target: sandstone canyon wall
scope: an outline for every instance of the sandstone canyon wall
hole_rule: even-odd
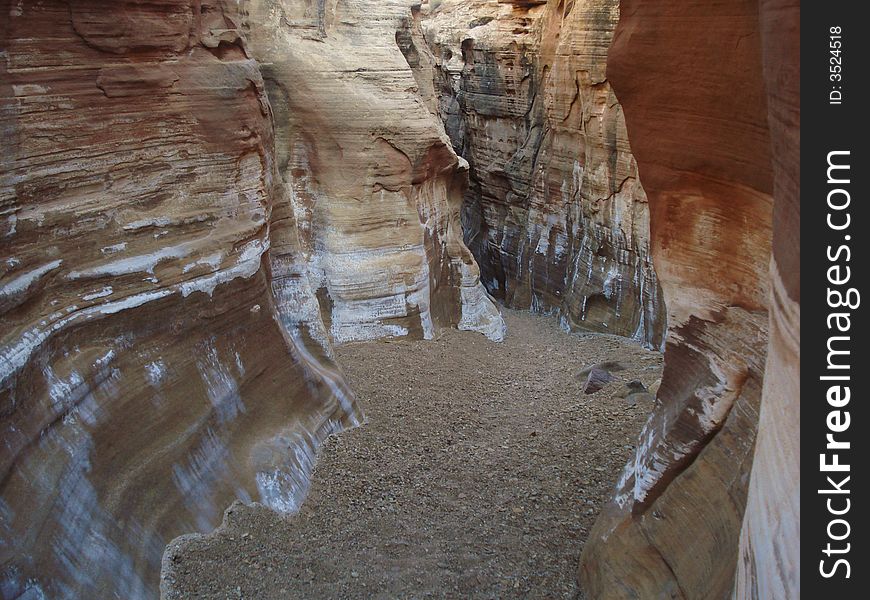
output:
[[[740,544],[740,552],[734,598],[800,598],[800,59],[800,3],[796,0],[761,0],[759,20],[772,154],[774,200],[772,254],[770,266],[770,334],[758,435]]]
[[[460,216],[462,195],[467,182],[467,164],[456,156],[440,123],[421,103],[411,71],[395,39],[409,13],[408,0],[359,0],[333,3],[280,0],[252,0],[249,33],[252,54],[260,62],[275,115],[278,170],[288,192],[280,209],[297,220],[306,272],[320,301],[323,317],[333,341],[343,342],[411,334],[431,339],[437,328],[457,324],[462,329],[477,330],[496,340],[504,335],[503,320],[480,283],[478,267],[462,239]]]
[[[670,316],[663,379],[654,410],[642,434],[634,460],[627,465],[609,506],[604,509],[584,550],[579,577],[589,596],[598,598],[724,598],[790,598],[799,596],[799,460],[799,389],[799,304],[798,189],[799,147],[798,4],[785,2],[648,2],[622,0],[622,14],[608,60],[608,73],[624,107],[632,146],[650,202],[652,250]],[[774,242],[771,279],[768,273],[772,230]]]
[[[607,50],[619,15],[617,0],[597,0],[580,2],[445,0],[435,7],[431,1],[421,23],[427,46],[417,50],[418,63],[430,62],[437,100],[432,104],[443,120],[455,148],[470,164],[471,184],[465,198],[464,219],[466,241],[478,260],[486,288],[509,306],[559,314],[564,327],[616,333],[660,348],[665,327],[664,304],[649,250],[649,210],[629,146],[622,110],[605,75]]]
[[[242,16],[236,2],[163,0],[159,2],[3,2],[2,123],[5,146],[0,189],[3,216],[2,339],[0,526],[3,597],[43,593],[48,597],[154,597],[163,545],[178,534],[214,528],[231,499],[259,500],[280,509],[299,502],[314,447],[328,433],[359,421],[360,415],[339,373],[316,342],[319,315],[278,305],[270,289],[269,247],[292,244],[271,222],[276,197],[271,113],[258,67],[246,53],[240,30]]]
[[[790,597],[795,590],[799,283],[796,279],[796,80],[783,57],[794,56],[796,29],[774,27],[774,14],[794,20],[795,6],[783,0],[761,0],[724,3],[625,0],[606,73],[605,62],[620,10],[616,0],[447,0],[415,6],[411,0],[0,0],[0,127],[7,150],[0,157],[0,595],[153,597],[163,546],[180,533],[212,530],[233,498],[291,511],[302,500],[317,444],[329,434],[363,419],[332,358],[331,344],[387,336],[433,337],[439,327],[456,326],[500,339],[505,327],[487,291],[513,306],[560,314],[565,326],[622,334],[659,348],[669,325],[665,372],[654,413],[585,550],[580,575],[589,596],[603,598],[685,597]],[[761,428],[754,448],[762,389]]]
[[[0,3],[0,86],[4,148],[0,170],[1,261],[0,266],[0,565],[0,591],[4,597],[43,593],[49,597],[154,597],[163,546],[180,533],[212,530],[233,498],[292,512],[304,496],[316,446],[326,436],[363,418],[331,357],[331,341],[406,334],[429,337],[438,326],[456,325],[498,338],[504,332],[500,316],[480,284],[474,259],[462,242],[458,214],[466,173],[433,116],[416,100],[411,72],[394,41],[400,3],[242,3],[228,0],[10,1]],[[266,83],[246,39],[249,33],[265,55],[269,36],[281,37],[270,15],[285,7],[292,38],[282,49],[293,60],[266,66]],[[263,19],[261,29],[248,24],[248,7]]]

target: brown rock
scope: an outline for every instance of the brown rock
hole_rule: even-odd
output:
[[[564,327],[613,333],[637,339],[657,348],[663,343],[664,305],[649,251],[649,225],[646,199],[628,143],[622,112],[605,74],[606,55],[617,16],[615,0],[574,3],[493,3],[480,0],[447,0],[424,18],[423,26],[435,67],[437,98],[433,100],[457,151],[469,161],[471,178],[463,212],[466,240],[481,267],[481,277],[489,292],[510,306],[560,314]]]
[[[589,372],[583,387],[583,394],[591,394],[596,392],[603,388],[608,383],[616,379],[608,371],[594,366]]]
[[[796,382],[799,307],[793,285],[768,278],[772,191],[788,205],[774,222],[777,239],[787,239],[796,226],[797,138],[797,5],[776,12],[765,4],[760,28],[758,3],[750,0],[719,6],[704,2],[645,2],[622,0],[622,15],[608,61],[608,73],[624,106],[631,141],[651,207],[652,250],[669,313],[669,335],[658,401],[612,499],[595,525],[582,557],[580,578],[590,597],[643,598],[669,593],[673,597],[727,597],[734,591],[739,598],[792,597],[798,593],[797,436],[797,391],[775,383]],[[765,397],[749,507],[746,502],[762,388]],[[764,367],[769,305],[772,309],[772,353]],[[781,104],[769,117],[763,74],[767,71],[769,95]],[[782,253],[794,265],[796,247],[784,242]],[[775,70],[790,73],[782,87],[769,76]],[[740,566],[737,571],[738,543],[746,509]],[[769,65],[762,69],[762,36],[764,40]],[[784,184],[772,186],[772,170]]]
[[[244,12],[237,2],[170,0],[153,1],[2,1],[0,124],[5,145],[0,165],[0,215],[3,255],[0,265],[0,525],[3,594],[60,598],[157,597],[160,558],[165,544],[179,534],[213,529],[232,499],[255,500],[287,511],[303,497],[316,446],[329,434],[363,419],[344,380],[331,360],[316,300],[300,273],[290,271],[282,281],[290,291],[277,302],[270,246],[280,247],[283,257],[300,251],[297,242],[280,230],[294,225],[273,211],[277,199],[272,114],[257,63],[249,58],[243,31]]]

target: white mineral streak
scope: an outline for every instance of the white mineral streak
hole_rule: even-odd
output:
[[[320,444],[329,435],[341,431],[342,427],[337,421],[328,420],[320,431],[313,433],[306,429],[285,432],[267,441],[264,446],[273,448],[272,456],[279,457],[283,464],[267,470],[259,470],[256,474],[255,478],[260,498],[260,502],[272,509],[284,513],[293,513],[298,511],[307,495]]]
[[[418,308],[425,337],[430,338],[435,334],[429,309],[430,295],[428,264],[422,247],[413,248],[389,248],[341,253],[319,254],[313,264],[323,272],[323,282],[333,302],[330,333],[335,344],[376,339],[383,337],[400,337],[409,335],[409,329],[403,325],[388,322],[392,319],[400,319],[409,315],[409,307]],[[386,291],[384,296],[356,298],[345,292],[357,285],[359,272],[370,271],[370,285]],[[422,265],[414,274],[420,278],[408,285],[404,278],[398,277],[392,264],[405,262],[410,254]]]
[[[220,510],[215,503],[211,491],[218,482],[229,477],[229,468],[227,462],[229,458],[229,450],[218,432],[209,426],[200,437],[199,442],[189,453],[186,464],[173,466],[173,481],[195,518],[198,531],[210,531],[219,519]]]
[[[219,423],[224,425],[237,418],[239,414],[245,412],[245,407],[240,395],[237,381],[232,375],[227,367],[221,362],[213,341],[206,349],[204,357],[197,361],[197,366],[205,385],[207,395],[213,407]]]
[[[162,359],[161,359],[145,364],[146,378],[151,386],[156,387],[160,386],[166,376],[167,372],[166,365]]]
[[[224,254],[221,252],[216,252],[200,258],[194,262],[187,265],[183,268],[183,272],[186,273],[192,270],[198,266],[206,266],[216,271],[220,266],[224,258]]]
[[[63,261],[59,259],[45,264],[37,268],[22,274],[16,276],[5,282],[0,282],[0,298],[4,297],[11,298],[25,293],[44,276],[54,270],[60,267]]]
[[[420,320],[424,339],[433,339],[435,334],[435,329],[430,310],[431,298],[431,293],[430,274],[428,260],[424,250],[420,248],[420,255],[422,267],[419,273],[420,282],[414,282],[417,289],[408,293],[406,299],[409,305],[416,308],[419,312]]]
[[[136,294],[124,299],[104,304],[100,304],[83,309],[78,309],[74,306],[68,308],[66,316],[60,312],[55,312],[37,326],[25,331],[12,343],[0,348],[0,386],[4,383],[26,364],[35,351],[53,335],[74,323],[120,312],[171,295],[171,290],[159,290],[159,291]]]
[[[121,242],[116,244],[108,246],[101,248],[101,253],[106,254],[111,254],[119,252],[125,250],[127,246],[127,242]]]
[[[240,377],[244,378],[245,372],[245,368],[241,356],[238,352],[234,352],[235,363]]]
[[[81,270],[72,271],[67,274],[67,278],[71,280],[117,276],[139,272],[153,274],[156,266],[162,262],[188,256],[191,250],[186,243],[178,246],[162,248],[152,253],[127,257]]]
[[[106,535],[109,529],[115,526],[114,518],[102,509],[97,491],[88,479],[95,445],[87,429],[75,413],[66,417],[63,435],[54,429],[48,430],[40,441],[41,451],[57,456],[66,456],[63,471],[57,483],[58,491],[64,502],[59,504],[60,515],[57,520],[61,528],[52,541],[54,551],[59,559],[59,566],[71,581],[82,587],[93,583],[91,565],[98,564],[112,572],[116,580],[116,588],[124,598],[147,598],[146,588],[132,558],[126,554]],[[31,478],[53,477],[49,470],[55,465],[31,465]],[[79,393],[64,383],[54,388],[54,394]],[[25,593],[25,597],[39,598],[42,594],[38,585]],[[70,404],[73,398],[56,396],[57,401],[62,404]],[[71,592],[60,590],[65,597]]]
[[[708,366],[710,371],[717,379],[716,383],[696,389],[695,396],[701,411],[690,408],[685,409],[695,416],[700,427],[698,439],[686,443],[664,438],[664,432],[669,431],[667,420],[669,416],[663,411],[655,412],[651,414],[640,435],[633,462],[627,466],[617,487],[616,502],[623,507],[629,498],[624,485],[633,477],[633,483],[631,495],[635,501],[643,501],[648,493],[670,467],[684,457],[692,453],[701,445],[700,439],[720,428],[728,415],[736,398],[735,390],[740,388],[732,381],[742,372],[738,369],[728,375],[717,360],[710,360]],[[687,348],[699,353],[697,348],[685,343]]]
[[[462,330],[476,331],[482,333],[491,340],[498,342],[502,341],[506,333],[506,325],[502,316],[491,299],[480,281],[478,272],[469,265],[462,263],[460,268],[462,277],[461,293],[462,313],[458,328]]]
[[[55,414],[61,414],[71,407],[75,405],[87,391],[87,386],[84,385],[84,380],[78,372],[72,371],[66,378],[57,376],[52,368],[49,366],[44,369],[44,374],[48,385],[49,395]]]
[[[110,286],[104,286],[101,290],[88,294],[82,296],[82,300],[86,301],[90,301],[105,297],[111,295],[113,292],[113,288]]]
[[[271,283],[276,309],[284,329],[292,338],[299,340],[299,345],[304,346],[301,334],[303,330],[311,340],[318,344],[328,357],[333,357],[332,345],[321,318],[320,307],[310,285],[307,270],[288,258],[271,255],[271,264],[273,277]]]
[[[160,216],[162,217],[151,217],[134,221],[123,226],[123,229],[127,231],[136,231],[136,230],[148,227],[164,227],[172,224],[172,218]]]
[[[217,287],[238,278],[248,279],[255,275],[260,269],[262,255],[269,249],[269,239],[249,242],[242,250],[236,264],[224,270],[220,270],[210,275],[196,278],[180,285],[180,292],[184,298],[195,292],[203,292],[211,296]]]
[[[85,308],[69,307],[68,314],[54,313],[38,325],[23,333],[9,344],[0,349],[0,385],[25,365],[35,351],[53,335],[75,323],[121,312],[168,296],[177,292],[186,297],[195,292],[203,292],[211,296],[216,287],[238,278],[250,278],[259,271],[262,254],[268,250],[270,242],[257,239],[246,244],[240,252],[237,263],[231,267],[166,288],[149,292],[140,293],[114,301]],[[135,263],[142,264],[137,256]],[[144,264],[150,264],[150,257]],[[124,263],[128,267],[134,263]]]

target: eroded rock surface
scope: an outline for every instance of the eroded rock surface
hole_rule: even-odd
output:
[[[275,117],[277,158],[280,176],[288,191],[275,211],[296,218],[300,235],[304,268],[317,295],[330,337],[339,343],[393,336],[433,337],[439,327],[456,325],[500,340],[504,333],[504,322],[481,284],[475,259],[463,243],[459,213],[467,177],[467,163],[456,156],[438,119],[421,103],[411,70],[396,41],[411,11],[409,0],[358,0],[336,4],[274,0],[252,0],[249,34],[253,56],[261,63]]]
[[[407,2],[343,4],[341,16],[319,4],[168,0],[151,3],[94,1],[3,1],[1,128],[6,145],[0,171],[3,253],[0,277],[0,426],[3,430],[0,457],[0,588],[3,596],[43,593],[50,597],[154,597],[163,545],[181,533],[212,530],[231,500],[259,501],[278,510],[293,511],[304,496],[316,446],[325,436],[362,419],[351,394],[331,359],[331,342],[406,333],[429,337],[437,326],[456,325],[500,338],[504,323],[478,280],[474,259],[462,243],[458,212],[466,173],[431,114],[416,101],[411,73],[395,42],[396,23]],[[266,29],[275,10],[286,8],[293,36],[320,39],[293,55],[300,38],[287,45],[288,61],[266,67],[266,85],[245,37],[252,32],[261,49],[260,29],[247,23],[249,6]],[[322,55],[335,22],[348,46]],[[266,88],[274,95],[289,94],[272,112]],[[354,45],[370,49],[343,61]]]
[[[292,509],[304,495],[315,447],[327,435],[362,418],[345,383],[316,337],[322,326],[317,310],[304,311],[304,281],[295,278],[300,297],[291,311],[276,302],[270,287],[269,247],[296,243],[272,224],[276,196],[272,118],[258,66],[248,55],[241,30],[244,15],[237,2],[165,0],[153,3],[94,1],[4,2],[0,68],[4,149],[0,181],[2,232],[0,359],[0,539],[0,588],[4,597],[155,597],[162,547],[180,533],[212,530],[232,499],[257,500],[278,509]]]
[[[603,331],[631,337],[659,348],[665,325],[664,303],[650,256],[647,201],[628,142],[622,111],[605,73],[607,51],[618,16],[617,0],[577,2],[497,2],[481,0],[447,0],[424,5],[421,28],[426,45],[410,45],[409,60],[423,78],[434,78],[432,108],[441,116],[455,148],[470,163],[471,181],[463,213],[467,243],[477,258],[487,290],[510,306],[560,314],[564,327]],[[420,82],[421,92],[426,96],[427,84]]]
[[[745,1],[716,4],[705,2],[647,2],[622,0],[622,15],[608,59],[608,74],[624,107],[632,146],[651,206],[652,251],[670,317],[664,372],[655,407],[609,504],[594,528],[581,560],[580,580],[590,597],[625,598],[720,598],[732,595],[741,598],[796,597],[798,593],[798,454],[799,285],[797,268],[799,113],[797,64],[797,5]],[[775,251],[772,283],[768,273],[772,230],[779,242]],[[786,279],[778,273],[781,259],[790,267]],[[771,193],[776,196],[777,218],[773,218]],[[736,584],[738,545],[741,566]],[[752,468],[752,494],[746,503]],[[768,345],[768,310],[772,334]]]

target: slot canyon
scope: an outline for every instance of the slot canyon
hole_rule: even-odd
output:
[[[33,0],[0,0],[0,244],[0,598],[392,598],[787,599],[799,597],[800,142],[799,1],[795,0]]]

